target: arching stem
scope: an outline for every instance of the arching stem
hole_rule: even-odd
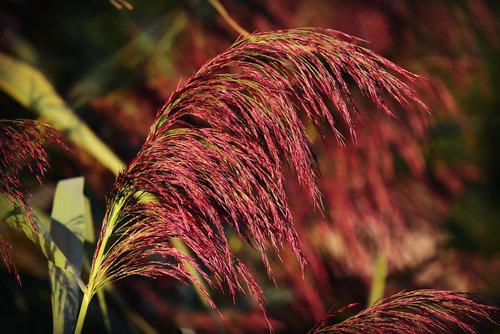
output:
[[[102,225],[106,227],[103,235],[98,250],[91,267],[87,289],[84,293],[75,329],[75,334],[80,334],[82,330],[88,307],[98,287],[99,283],[100,270],[104,257],[106,246],[112,234],[114,228],[118,220],[119,213],[131,194],[125,194],[114,202],[110,212],[109,218],[105,217],[105,221]]]
[[[214,8],[231,27],[241,35],[244,36],[248,36],[249,32],[242,27],[233,19],[222,5],[218,0],[208,0],[209,2]]]

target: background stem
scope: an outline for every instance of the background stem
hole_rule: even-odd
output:
[[[222,17],[231,27],[241,35],[244,36],[248,36],[249,32],[242,27],[230,16],[226,10],[218,0],[208,0],[209,2],[213,7]]]
[[[379,250],[377,256],[375,263],[372,283],[369,296],[367,303],[367,307],[372,306],[376,302],[384,297],[385,287],[388,268],[388,260],[386,255],[383,250]]]

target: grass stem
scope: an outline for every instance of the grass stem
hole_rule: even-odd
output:
[[[233,19],[222,5],[218,0],[208,0],[209,2],[213,7],[222,17],[231,27],[241,35],[244,36],[248,36],[249,32],[242,27]]]
[[[376,302],[384,297],[385,288],[388,269],[388,260],[386,255],[384,251],[379,250],[375,263],[374,272],[369,297],[367,302],[367,306],[370,307]]]
[[[86,290],[84,294],[82,302],[78,316],[76,325],[74,333],[76,334],[80,334],[82,331],[84,322],[87,312],[92,296],[88,294],[89,290]]]

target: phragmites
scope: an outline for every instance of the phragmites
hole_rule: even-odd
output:
[[[375,109],[392,114],[384,99],[407,106],[412,103],[426,108],[404,81],[413,81],[416,77],[387,60],[356,44],[356,39],[336,31],[317,28],[302,28],[256,34],[240,39],[230,48],[207,63],[192,77],[172,94],[159,114],[142,149],[116,180],[108,204],[108,209],[95,256],[89,281],[90,294],[107,282],[134,274],[153,276],[169,275],[181,279],[194,280],[179,262],[187,261],[195,266],[200,262],[203,266],[202,274],[212,286],[222,288],[226,284],[232,295],[246,288],[256,296],[262,308],[264,296],[247,269],[232,253],[225,235],[225,227],[230,226],[246,241],[261,253],[263,262],[272,276],[266,253],[267,246],[271,245],[278,254],[283,247],[290,246],[302,265],[306,262],[297,233],[293,225],[284,189],[284,168],[293,169],[306,194],[315,204],[320,194],[315,183],[317,170],[305,128],[313,124],[320,133],[331,130],[339,144],[355,136],[355,127],[360,115],[351,96],[349,82],[356,84],[364,95],[374,102]],[[172,238],[181,239],[195,255],[191,258],[177,251],[171,244]]]
[[[28,194],[24,189],[21,183],[20,176],[21,171],[25,166],[33,174],[40,183],[49,166],[47,153],[43,146],[48,141],[54,142],[63,147],[66,147],[57,131],[51,127],[41,122],[29,120],[0,120],[0,195],[5,197],[16,206],[20,207],[27,216],[30,222],[33,223],[29,209],[28,204]],[[18,280],[19,281],[12,255],[12,248],[4,238],[0,236],[0,256],[7,267],[13,270]],[[31,227],[36,230],[34,223]]]
[[[41,122],[30,120],[0,120],[0,178],[2,181],[0,184],[0,194],[6,197],[13,202],[17,202],[22,205],[25,212],[31,220],[28,208],[28,195],[24,190],[22,186],[19,174],[24,167],[27,167],[40,183],[49,166],[47,153],[44,148],[44,144],[49,141],[54,142],[63,147],[66,147],[57,131],[51,127]]]
[[[331,318],[353,307],[354,304],[335,312],[331,313],[311,330],[308,334],[359,334],[364,333],[373,334],[396,333],[413,334],[454,333],[478,333],[477,326],[480,320],[489,319],[499,313],[497,308],[476,303],[469,299],[467,294],[457,292],[443,291],[429,289],[409,292],[402,292],[380,301],[376,304],[337,324],[332,325],[328,324]]]
[[[1,234],[0,236],[0,257],[5,265],[7,269],[9,272],[13,272],[17,279],[18,283],[20,283],[20,278],[17,272],[17,269],[15,265],[13,254],[13,249],[10,243],[9,244]]]

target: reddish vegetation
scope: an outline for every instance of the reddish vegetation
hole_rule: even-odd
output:
[[[475,327],[483,318],[489,318],[499,311],[498,309],[475,303],[468,299],[466,294],[454,292],[434,290],[420,290],[409,292],[401,292],[379,302],[375,305],[360,312],[344,321],[334,325],[328,325],[329,319],[353,307],[353,305],[332,313],[310,331],[310,334],[330,333],[349,334],[366,333],[370,334],[397,333],[421,334],[444,333],[478,333]]]
[[[9,271],[13,271],[19,283],[19,276],[17,272],[13,256],[13,249],[10,243],[9,244],[1,234],[0,237],[0,257]]]
[[[111,242],[105,248],[104,261],[98,265],[98,287],[129,275],[168,276],[202,286],[180,263],[184,261],[196,267],[213,288],[229,291],[232,296],[247,290],[257,297],[260,308],[264,310],[264,294],[247,267],[230,248],[226,235],[228,225],[259,253],[270,277],[274,279],[268,253],[270,244],[279,258],[291,249],[299,262],[286,262],[286,278],[294,281],[300,306],[316,318],[325,312],[321,293],[330,287],[328,270],[352,274],[368,283],[371,277],[375,255],[382,250],[394,270],[418,262],[408,245],[419,248],[416,238],[422,234],[433,243],[437,237],[434,222],[446,211],[448,203],[431,182],[441,183],[448,192],[458,195],[463,189],[462,175],[478,178],[476,171],[467,166],[460,173],[446,165],[426,166],[421,147],[430,125],[426,108],[407,83],[415,81],[417,77],[359,45],[360,40],[332,30],[315,28],[286,30],[254,34],[239,40],[229,49],[211,60],[171,95],[156,120],[142,149],[117,179],[107,203],[107,213],[98,247],[102,247],[102,236],[112,230]],[[472,302],[462,293],[431,290],[421,290],[395,295],[337,325],[329,325],[330,320],[345,309],[332,313],[313,329],[311,333],[432,333],[436,331],[476,333],[473,326],[479,319],[491,317],[496,309]],[[1,122],[0,163],[1,192],[20,203],[29,217],[26,194],[21,187],[19,172],[26,165],[39,181],[48,168],[47,155],[42,146],[46,140],[60,141],[53,130],[36,122]],[[392,26],[378,9],[361,6],[360,13],[345,23],[362,27],[380,49],[390,49]],[[270,325],[253,313],[249,316],[228,315],[226,327],[235,332],[234,324],[262,329]],[[133,134],[131,143],[135,145],[144,129],[137,126],[137,113],[116,118],[116,125]],[[453,97],[441,81],[432,79],[429,84],[442,104],[456,113]],[[308,196],[287,199],[285,179],[291,169],[299,183]],[[452,23],[434,19],[440,39],[448,42],[443,48],[451,48],[453,32],[438,26],[453,27]],[[12,248],[0,235],[0,256],[9,268],[13,268]],[[209,330],[216,328],[207,315],[192,315],[188,322]],[[172,237],[182,240],[194,254],[192,258],[181,253],[171,243]],[[414,15],[403,5],[390,5],[385,9],[395,15]],[[317,186],[317,162],[331,164]],[[105,99],[94,101],[94,106],[112,110],[116,107]],[[328,144],[318,152],[310,147],[318,136]],[[311,213],[311,208],[303,205],[305,197],[325,215]],[[296,275],[307,261],[313,276]],[[396,175],[395,163],[403,162],[403,175]],[[365,100],[351,91],[353,85],[358,86]],[[403,111],[398,105],[419,107],[409,112]],[[197,61],[205,58],[202,53],[192,52]],[[474,6],[478,14],[482,9],[481,2]],[[359,101],[372,102],[368,107]],[[115,220],[109,230],[110,217]]]
[[[264,296],[247,269],[231,252],[223,228],[224,223],[232,226],[242,238],[258,249],[271,276],[265,245],[271,244],[279,254],[282,247],[289,244],[301,264],[305,263],[297,233],[293,225],[285,194],[283,164],[291,167],[314,203],[320,194],[316,186],[316,167],[300,112],[305,112],[308,121],[321,132],[329,126],[340,145],[348,138],[355,138],[355,128],[359,115],[346,80],[347,76],[356,83],[363,94],[373,101],[379,110],[392,114],[382,96],[386,95],[403,105],[414,103],[425,108],[409,86],[393,75],[392,71],[407,80],[414,80],[415,76],[366,49],[354,44],[357,40],[341,33],[325,29],[295,29],[252,35],[237,42],[229,49],[209,62],[172,95],[166,103],[140,152],[117,179],[110,202],[124,201],[128,204],[118,217],[125,224],[115,232],[120,239],[110,250],[102,268],[102,275],[110,280],[133,274],[156,276],[164,274],[192,279],[180,266],[154,261],[152,254],[181,261],[187,259],[172,248],[168,237],[180,238],[213,275],[210,281],[220,287],[224,281],[232,294],[243,289],[239,281],[245,282],[249,290],[256,295],[262,308]],[[134,192],[142,190],[154,195],[158,200],[151,203],[133,199]],[[328,106],[334,104],[335,112]]]
[[[48,156],[43,146],[48,141],[57,142],[61,147],[66,147],[64,143],[60,140],[60,134],[54,129],[47,125],[40,122],[28,120],[0,120],[0,181],[0,195],[7,197],[15,206],[19,206],[24,211],[31,223],[33,223],[29,208],[28,201],[29,196],[21,184],[20,175],[21,170],[27,166],[29,170],[41,184],[44,175],[49,168]],[[4,238],[0,236],[0,256],[9,270],[14,270],[16,276],[19,281],[12,255],[12,248]],[[31,226],[35,229],[34,225]]]
[[[45,124],[36,121],[26,120],[13,121],[3,120],[0,123],[0,153],[0,177],[3,181],[0,185],[0,193],[7,196],[12,201],[18,201],[24,208],[29,217],[29,213],[27,201],[29,197],[22,187],[19,174],[23,168],[27,166],[29,170],[41,184],[44,175],[49,168],[48,157],[43,145],[48,141],[53,141],[64,147],[59,134],[56,130]]]

